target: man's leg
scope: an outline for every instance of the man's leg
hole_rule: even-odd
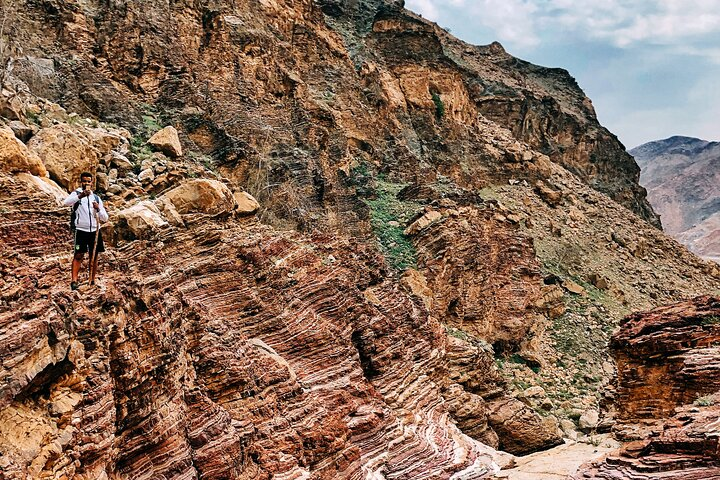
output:
[[[74,254],[72,262],[72,284],[77,284],[78,277],[82,262],[84,254],[79,252]]]

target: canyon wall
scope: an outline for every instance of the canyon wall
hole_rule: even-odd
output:
[[[630,151],[642,169],[640,183],[648,189],[648,197],[655,211],[661,215],[664,229],[669,235],[688,246],[690,250],[703,257],[718,262],[720,258],[720,179],[720,144],[693,138],[677,136],[644,144]]]
[[[567,72],[535,66],[512,57],[498,44],[471,47],[393,2],[180,1],[170,2],[23,1],[12,21],[12,59],[0,102],[0,271],[0,356],[3,360],[0,388],[0,467],[5,478],[393,478],[487,478],[518,455],[548,448],[583,429],[602,428],[597,422],[581,427],[579,417],[598,411],[614,370],[605,344],[618,320],[630,312],[720,290],[720,266],[700,260],[664,234],[637,181],[638,168],[613,135],[598,124],[591,104]],[[97,171],[97,187],[110,213],[98,287],[70,291],[68,209],[58,205],[83,170]]]

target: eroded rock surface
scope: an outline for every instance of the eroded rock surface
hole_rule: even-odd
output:
[[[619,332],[614,335],[612,346],[618,362],[617,394],[615,405],[620,422],[615,428],[623,439],[636,439],[602,461],[585,466],[574,478],[623,479],[655,478],[662,479],[720,479],[720,407],[717,403],[720,398],[720,384],[717,377],[720,372],[720,350],[716,347],[720,339],[720,299],[716,297],[701,297],[693,300],[630,316],[623,323]]]
[[[496,160],[513,170],[525,170],[538,155],[565,167],[581,179],[655,224],[660,225],[637,181],[640,170],[615,137],[598,124],[592,104],[566,70],[538,67],[509,55],[499,44],[472,46],[459,41],[435,25],[402,8],[401,2],[381,1],[345,2],[265,1],[164,6],[133,1],[119,5],[97,1],[60,0],[51,6],[27,1],[16,14],[14,41],[21,45],[25,55],[15,63],[15,76],[36,88],[36,93],[62,103],[65,108],[139,130],[154,110],[179,129],[185,151],[209,155],[233,177],[254,184],[250,192],[277,215],[300,226],[331,205],[339,205],[337,218],[322,219],[330,225],[357,222],[344,174],[358,164],[380,165],[408,179],[431,168],[462,182],[502,174]],[[518,146],[511,149],[501,147],[482,131],[485,121],[505,129]],[[170,154],[180,154],[175,141]],[[460,156],[464,158],[462,167],[454,161]]]
[[[113,220],[117,221],[103,267],[101,290],[68,291],[67,209],[56,209],[55,192],[32,187],[33,212],[26,209],[27,184],[44,186],[24,174],[0,176],[1,313],[2,411],[3,472],[7,477],[148,478],[482,478],[511,460],[495,446],[523,453],[557,444],[561,434],[577,436],[575,419],[592,419],[614,367],[607,368],[606,342],[616,321],[629,311],[718,290],[720,271],[664,237],[636,179],[638,169],[611,134],[598,125],[589,101],[566,72],[529,65],[508,55],[499,44],[473,48],[400,7],[400,2],[260,1],[206,4],[61,0],[25,3],[13,25],[26,55],[14,60],[12,97],[1,96],[3,112],[31,126],[28,143],[44,150],[46,160],[81,139]],[[177,125],[184,156],[151,151],[146,142],[162,125]],[[78,155],[57,156],[54,178],[75,181]],[[74,136],[72,141],[51,143],[53,131]]]
[[[720,339],[720,299],[716,297],[702,297],[693,301],[659,308],[646,313],[630,315],[621,323],[620,331],[614,335],[611,344],[618,368],[617,391],[617,408],[618,418],[627,422],[645,419],[665,418],[671,415],[676,407],[692,403],[695,399],[720,391],[720,350],[716,347]]]
[[[11,195],[2,198],[2,287],[0,352],[3,356],[0,443],[3,447],[2,466],[5,478],[73,477],[78,478],[275,478],[311,475],[315,478],[350,478],[380,474],[395,478],[482,478],[504,461],[502,455],[462,433],[453,422],[434,377],[447,368],[448,340],[441,325],[388,279],[382,258],[361,245],[328,236],[305,237],[292,233],[278,233],[252,219],[198,222],[186,229],[162,232],[151,241],[131,242],[107,255],[100,288],[68,291],[65,210],[54,214],[48,200],[37,199],[51,212],[32,216],[40,231],[18,230],[12,226],[31,219],[20,210],[23,187],[14,177],[1,176],[2,188]]]

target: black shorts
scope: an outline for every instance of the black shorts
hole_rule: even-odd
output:
[[[92,254],[95,241],[95,232],[86,232],[79,229],[75,231],[74,253],[84,253],[89,252]],[[97,249],[98,253],[105,251],[101,232],[100,232],[97,245]]]

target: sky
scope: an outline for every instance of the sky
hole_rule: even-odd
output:
[[[542,66],[566,68],[593,102],[600,123],[614,133],[628,150],[649,141],[680,135],[720,142],[720,0],[405,0],[405,7],[450,30],[453,35],[469,43],[482,46],[498,40],[511,55]]]

